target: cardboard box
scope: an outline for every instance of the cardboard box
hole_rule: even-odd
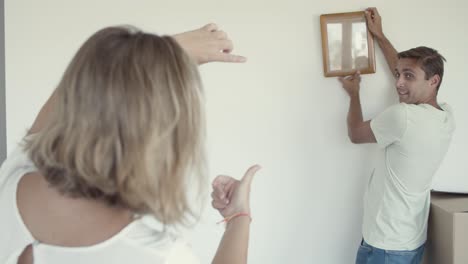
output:
[[[424,259],[422,264],[468,264],[468,195],[432,192],[431,197],[431,205],[428,228],[428,240],[426,244]]]

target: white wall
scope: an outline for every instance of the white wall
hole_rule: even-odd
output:
[[[250,253],[250,263],[315,263],[334,264],[353,263],[356,249],[360,240],[363,187],[372,168],[372,158],[376,148],[372,145],[352,145],[347,138],[345,120],[349,101],[336,78],[323,78],[319,22],[319,14],[362,10],[368,6],[378,6],[383,17],[385,32],[399,51],[424,44],[436,48],[447,58],[446,73],[439,97],[441,101],[448,101],[455,110],[458,126],[449,154],[440,171],[439,176],[448,177],[441,184],[454,184],[459,177],[468,190],[466,153],[462,152],[467,148],[468,120],[463,114],[468,113],[466,75],[468,52],[468,38],[466,33],[468,5],[466,1],[407,0],[308,1],[304,0],[274,1],[259,0],[213,1],[88,0],[74,1],[52,0],[6,0],[6,62],[7,140],[9,152],[24,134],[40,107],[54,88],[71,57],[88,36],[104,26],[119,24],[133,24],[146,30],[161,33],[176,33],[214,21],[221,25],[235,42],[236,52],[250,58],[245,65],[213,64],[202,66],[201,70],[207,93],[208,129],[211,170],[211,178],[220,173],[241,175],[250,164],[260,163],[264,168],[255,179],[251,197],[253,213]],[[363,76],[361,94],[365,118],[371,118],[397,99],[393,89],[393,80],[387,68],[380,50],[377,50],[377,74]],[[195,249],[206,264],[212,257],[222,232],[221,227],[214,224],[220,217],[208,207],[198,227],[192,236]]]
[[[4,30],[5,26],[4,11],[4,4],[3,0],[0,4],[0,159],[1,163],[6,157],[6,121],[5,100],[5,37]]]

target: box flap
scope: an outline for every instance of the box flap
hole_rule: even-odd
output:
[[[448,212],[455,213],[468,213],[468,195],[466,194],[440,193],[442,192],[431,192],[431,204],[440,208]]]

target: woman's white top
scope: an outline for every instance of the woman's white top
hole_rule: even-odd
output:
[[[44,244],[34,238],[25,225],[19,213],[16,197],[18,184],[23,175],[37,170],[21,146],[18,146],[3,163],[0,170],[0,264],[16,264],[20,255],[28,245],[32,245],[34,264],[66,264],[111,263],[115,264],[126,263],[153,264],[198,263],[200,262],[186,242],[168,231],[164,231],[162,224],[152,217],[146,216],[134,221],[108,240],[91,246],[81,247],[63,247]]]

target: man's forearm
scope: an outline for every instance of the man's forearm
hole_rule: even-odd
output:
[[[353,139],[353,132],[354,128],[359,127],[364,121],[363,122],[362,108],[361,106],[359,93],[355,93],[355,94],[350,95],[350,103],[348,115],[347,120],[348,130],[348,134],[351,139]]]
[[[390,42],[383,34],[381,37],[376,37],[376,39],[385,57],[387,63],[389,67],[392,74],[394,73],[397,64],[398,58],[398,53],[397,51]]]

